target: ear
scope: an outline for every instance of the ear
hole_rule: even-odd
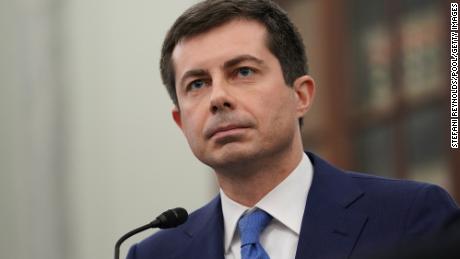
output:
[[[299,118],[306,114],[310,108],[313,102],[315,91],[315,83],[312,77],[308,75],[305,75],[298,78],[294,81],[293,87],[295,92],[297,105],[297,114]]]
[[[182,129],[181,115],[180,110],[177,106],[174,106],[172,110],[172,116],[177,126]]]

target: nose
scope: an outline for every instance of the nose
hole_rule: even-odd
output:
[[[235,100],[230,91],[229,85],[224,82],[215,82],[212,86],[212,90],[210,98],[210,110],[212,113],[216,113],[220,112],[233,110],[235,107]]]

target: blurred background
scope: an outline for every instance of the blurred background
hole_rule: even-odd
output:
[[[113,258],[113,244],[122,234],[151,220],[154,216],[171,207],[182,206],[191,211],[199,207],[216,194],[217,187],[211,170],[198,162],[192,155],[184,138],[171,119],[172,104],[161,82],[158,67],[161,44],[166,31],[180,13],[196,1],[189,0],[165,1],[160,4],[145,0],[128,1],[114,0],[26,0],[4,1],[0,3],[0,218],[0,258],[74,259]],[[449,6],[447,1],[403,0],[279,0],[303,34],[310,62],[310,70],[318,85],[317,97],[313,109],[305,118],[304,145],[342,168],[390,177],[422,180],[442,185],[460,202],[459,152],[450,150],[449,117]],[[122,247],[123,257],[131,244],[151,233],[151,231],[129,240]]]
[[[430,182],[443,186],[459,201],[460,195],[459,152],[450,149],[450,1],[414,0],[352,0],[344,1],[330,0],[312,1],[279,0],[280,4],[286,9],[303,34],[310,60],[311,73],[316,80],[318,87],[317,98],[312,111],[305,117],[304,138],[304,147],[315,151],[342,168],[390,177],[411,179]]]

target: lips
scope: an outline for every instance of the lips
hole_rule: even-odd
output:
[[[248,126],[247,125],[243,125],[231,124],[229,125],[221,125],[214,127],[209,128],[205,131],[205,135],[208,139],[213,137],[215,135],[222,132],[228,132],[233,130],[240,129],[248,128]]]

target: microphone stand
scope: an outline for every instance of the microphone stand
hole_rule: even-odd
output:
[[[186,210],[182,208],[174,208],[164,212],[151,222],[147,224],[137,228],[129,232],[124,235],[116,242],[115,249],[115,254],[114,258],[119,259],[119,253],[121,244],[128,238],[138,233],[150,228],[156,228],[158,227],[162,229],[169,228],[173,228],[184,223],[188,219],[188,214]]]
[[[119,253],[121,244],[127,239],[132,236],[147,229],[155,227],[151,224],[153,223],[149,223],[145,225],[137,228],[129,232],[124,235],[116,242],[115,249],[115,255],[114,259],[119,259]]]

